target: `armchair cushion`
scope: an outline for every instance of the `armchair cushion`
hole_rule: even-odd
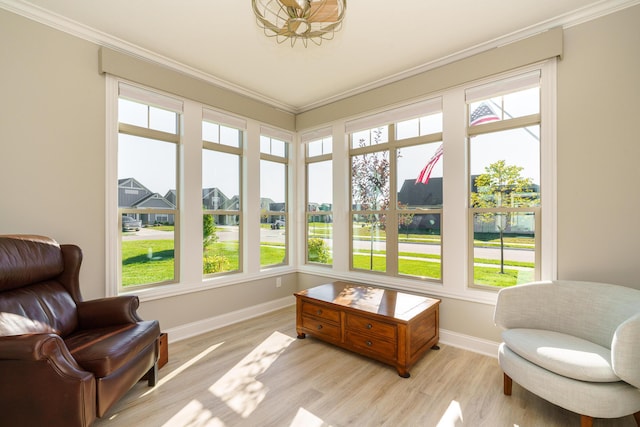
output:
[[[567,377],[582,381],[601,382],[614,382],[621,380],[614,372],[611,365],[611,353],[609,349],[576,337],[552,331],[528,329],[511,329],[503,332],[502,336],[505,343],[513,352],[535,364],[548,370]]]
[[[72,356],[84,370],[92,372],[96,377],[100,378],[108,376],[119,369],[131,360],[131,356],[140,353],[147,347],[153,344],[160,334],[158,322],[154,321],[142,321],[135,323],[123,324],[95,329],[81,330],[67,337],[64,341]]]

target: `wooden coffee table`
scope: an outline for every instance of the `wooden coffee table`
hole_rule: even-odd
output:
[[[332,344],[396,367],[399,375],[405,378],[410,376],[409,370],[428,349],[438,349],[437,344],[439,340],[439,308],[440,300],[386,289],[338,281],[322,285],[295,293],[297,306],[296,313],[296,330],[298,338],[305,338],[307,334]]]

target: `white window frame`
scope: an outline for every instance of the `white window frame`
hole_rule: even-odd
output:
[[[203,108],[202,117],[202,122],[206,121],[218,125],[238,130],[240,133],[240,139],[237,147],[230,146],[225,144],[208,141],[202,138],[202,150],[209,150],[220,153],[224,153],[238,156],[239,162],[239,210],[211,209],[203,208],[202,214],[216,216],[238,216],[238,269],[234,270],[207,274],[203,274],[205,280],[225,275],[230,275],[242,273],[244,266],[243,262],[244,246],[243,231],[244,217],[243,213],[244,209],[243,196],[243,166],[245,162],[243,158],[246,144],[247,121],[244,119],[207,108]]]
[[[461,85],[432,94],[429,98],[442,96],[443,126],[443,165],[445,176],[443,188],[444,196],[444,206],[442,220],[442,257],[443,261],[442,283],[438,283],[374,272],[351,271],[345,260],[351,257],[351,232],[337,222],[334,239],[334,250],[338,257],[330,274],[340,280],[350,280],[382,286],[475,302],[495,304],[498,293],[468,286],[469,243],[468,220],[468,183],[466,143],[467,115],[464,90],[530,72],[540,70],[541,110],[541,168],[540,185],[543,190],[541,197],[542,222],[540,228],[540,279],[545,280],[557,279],[557,196],[556,119],[557,69],[556,58],[542,62]],[[341,220],[350,224],[350,192],[336,182],[350,182],[350,132],[391,122],[388,109],[382,109],[369,115],[333,121],[332,125],[334,139],[334,206],[336,222]],[[314,272],[312,266],[300,265],[300,271]],[[338,143],[337,135],[344,136],[344,145]]]
[[[317,212],[313,212],[309,211],[310,200],[309,199],[309,179],[308,168],[311,163],[331,162],[333,171],[333,148],[332,127],[326,127],[313,131],[302,133],[300,142],[304,153],[304,174],[305,178],[304,193],[303,221],[304,225],[304,248],[300,259],[307,265],[313,265],[322,268],[332,268],[332,263],[327,264],[309,261],[309,249],[308,245],[309,241],[309,216],[318,215]],[[324,153],[314,156],[309,156],[309,144],[323,140],[330,138],[332,143],[332,149],[330,153]],[[331,200],[332,207],[331,211],[322,211],[321,215],[330,215],[333,219],[334,215],[334,201]],[[331,238],[332,246],[334,237],[332,232]],[[333,187],[333,176],[331,176],[331,182]],[[332,230],[333,228],[333,220],[332,222]]]
[[[293,184],[295,177],[295,173],[292,174],[291,159],[294,158],[293,139],[294,135],[289,132],[264,125],[260,126],[260,138],[265,137],[285,143],[284,150],[284,156],[275,155],[270,153],[264,153],[259,150],[259,155],[260,165],[263,160],[276,163],[283,164],[285,173],[285,211],[270,211],[260,212],[259,227],[261,227],[262,221],[261,216],[265,215],[269,217],[276,216],[283,216],[285,221],[285,255],[282,262],[274,264],[262,265],[261,258],[258,253],[258,264],[261,271],[266,271],[281,267],[295,265],[292,259],[291,243],[293,234],[290,230],[295,229],[292,219],[295,217],[291,214],[293,203],[292,204]],[[262,197],[261,190],[258,197]],[[260,247],[262,242],[258,242]]]

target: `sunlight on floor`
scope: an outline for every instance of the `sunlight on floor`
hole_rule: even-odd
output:
[[[462,411],[460,405],[456,400],[452,400],[450,404],[438,423],[437,426],[440,427],[454,427],[463,425],[463,418]]]
[[[257,376],[263,373],[276,361],[278,357],[295,339],[277,331],[272,334],[214,384],[209,388],[210,392],[221,399],[233,410],[244,418],[248,417],[257,407],[267,394],[268,388],[262,383],[256,380]]]
[[[144,397],[149,394],[155,392],[165,384],[174,378],[199,361],[223,344],[224,342],[219,343],[211,346],[177,368],[175,369],[158,381],[155,387],[150,389],[146,392],[139,397]]]
[[[301,407],[297,412],[295,417],[289,427],[330,427],[323,420],[305,409]]]
[[[195,400],[192,400],[176,414],[163,425],[163,427],[188,426],[211,427],[225,427],[225,424],[217,418],[213,418],[213,414],[209,410],[205,409],[201,403]]]

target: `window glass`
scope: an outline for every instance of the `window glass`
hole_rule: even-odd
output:
[[[307,153],[308,157],[314,157],[332,153],[332,138],[330,137],[325,138],[314,141],[307,143]]]
[[[398,148],[397,163],[397,195],[398,263],[398,275],[438,280],[442,279],[441,266],[442,249],[441,240],[441,222],[443,202],[443,147],[441,141]]]
[[[400,140],[403,139],[427,135],[435,133],[442,132],[442,112],[421,117],[396,123],[396,139]]]
[[[260,169],[261,220],[260,253],[260,266],[264,267],[287,263],[287,236],[286,232],[288,220],[287,209],[287,163],[264,160],[260,160]]]
[[[176,273],[175,235],[177,206],[177,144],[130,135],[120,134],[118,142],[118,196],[119,218],[121,225],[120,253],[121,263],[121,287],[147,285],[177,280]],[[154,161],[148,161],[151,155]]]
[[[268,154],[279,157],[286,158],[287,156],[287,143],[281,140],[262,135],[261,134],[260,141],[260,147],[261,153]]]
[[[469,120],[469,125],[474,126],[494,121],[498,121],[527,116],[533,114],[538,114],[540,111],[540,92],[539,87],[537,87],[487,99],[470,103],[469,108],[470,113]]]
[[[352,174],[352,208],[355,210],[380,210],[389,208],[390,194],[389,177],[390,179],[389,152],[387,150],[376,152],[353,156],[351,168]]]
[[[397,181],[398,195],[397,199],[398,207],[405,209],[428,208],[440,208],[443,204],[443,175],[442,142],[436,142],[400,148],[397,158]]]
[[[202,196],[203,218],[203,274],[207,275],[240,271],[241,267],[240,260],[241,249],[240,228],[240,215],[233,213],[240,210],[241,196],[240,192],[241,162],[241,155],[204,148],[202,152]]]
[[[177,134],[178,118],[178,114],[172,111],[121,98],[118,99],[118,119],[120,123],[123,123],[174,134]]]
[[[352,265],[354,270],[367,270],[381,272],[386,272],[386,239],[385,222],[386,216],[379,213],[367,213],[363,212],[352,216]]]
[[[388,142],[388,125],[383,126],[361,131],[351,134],[351,147],[354,148],[363,147],[367,146],[380,144]]]
[[[535,87],[475,102],[469,105],[469,127],[489,122],[498,122],[518,117],[534,117],[529,124],[514,128],[506,127],[502,131],[499,127],[491,132],[475,134],[469,138],[469,200],[472,235],[471,285],[497,288],[515,285],[538,279],[541,267],[535,263],[540,249],[536,234],[537,224],[540,220],[541,192],[540,179],[541,173],[540,152],[541,148],[539,119],[532,115],[539,113],[539,88]]]
[[[332,160],[326,161],[308,163],[307,170],[307,261],[324,264],[332,264],[333,224],[332,204],[333,198],[333,181]]]

